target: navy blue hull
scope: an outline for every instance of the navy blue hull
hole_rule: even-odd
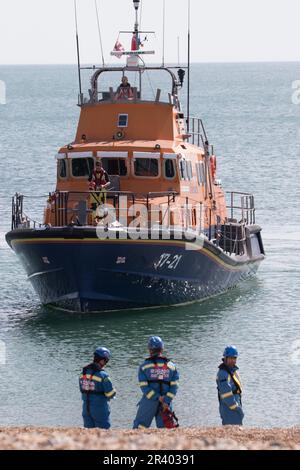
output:
[[[7,234],[7,241],[19,256],[26,270],[29,279],[43,304],[50,304],[67,310],[85,312],[172,305],[195,301],[220,293],[235,286],[239,282],[255,274],[263,255],[254,259],[244,258],[239,261],[226,256],[222,251],[207,241],[204,248],[197,251],[186,250],[185,244],[177,241],[157,241],[107,240],[101,242],[90,234],[90,238],[78,238],[78,233],[63,238],[61,234],[45,233],[29,231],[16,234],[16,230]]]

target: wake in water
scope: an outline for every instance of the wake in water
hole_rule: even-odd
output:
[[[0,247],[1,251],[3,249],[9,249],[9,248],[6,242],[5,236],[6,232],[0,232]]]

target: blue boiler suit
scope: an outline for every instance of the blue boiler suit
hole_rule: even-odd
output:
[[[110,429],[110,409],[109,402],[116,394],[116,392],[112,385],[111,381],[107,372],[101,369],[98,365],[93,363],[85,367],[82,372],[79,379],[79,385],[82,395],[83,405],[82,414],[85,428],[97,428]]]
[[[241,396],[242,389],[240,377],[238,373],[238,367],[236,366],[229,370],[224,364],[220,364],[217,376],[217,384],[219,399],[219,410],[223,425],[242,425],[243,423],[244,414],[242,409]],[[234,381],[230,374],[231,373],[234,379]]]
[[[138,409],[136,417],[133,424],[133,428],[138,429],[149,428],[154,418],[155,418],[157,428],[165,428],[160,412],[160,406],[159,397],[164,396],[164,403],[168,404],[171,409],[172,407],[172,401],[176,395],[178,387],[179,375],[175,365],[165,357],[155,356],[146,359],[143,364],[139,367],[138,375],[139,385],[143,394],[142,398],[138,404]]]

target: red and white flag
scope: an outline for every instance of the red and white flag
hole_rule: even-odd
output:
[[[118,52],[118,54],[115,54],[116,57],[121,58],[123,54],[123,53],[125,50],[122,44],[117,40],[114,47],[113,51],[116,52]]]

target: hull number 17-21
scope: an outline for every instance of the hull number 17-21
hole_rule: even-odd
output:
[[[157,269],[166,268],[174,270],[177,268],[182,258],[182,255],[174,255],[166,253],[163,253],[160,257],[160,258],[155,264],[154,262],[154,267],[157,271]]]

